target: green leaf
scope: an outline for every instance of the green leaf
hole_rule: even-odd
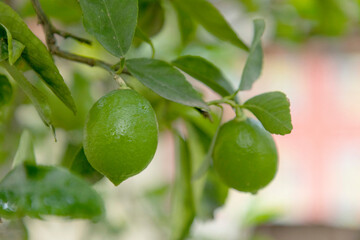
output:
[[[239,90],[247,90],[251,89],[254,82],[258,79],[261,74],[263,63],[263,52],[261,44],[261,38],[264,32],[265,28],[265,23],[263,19],[255,19],[254,22],[254,35],[252,43],[248,57],[242,74],[241,81],[239,86]]]
[[[230,42],[232,44],[238,47],[247,51],[249,49],[244,42],[240,39],[221,14],[212,4],[205,0],[172,0],[175,4],[205,28],[205,29],[218,38],[224,41]]]
[[[11,101],[12,93],[12,87],[7,77],[3,75],[0,74],[0,107],[4,105],[5,105]]]
[[[287,134],[291,132],[293,128],[291,121],[290,108],[290,103],[285,94],[281,92],[276,91],[274,92],[270,92],[258,95],[246,101],[243,105],[243,107],[251,111],[260,121],[266,130],[271,133],[283,135]]]
[[[13,168],[25,162],[36,164],[36,160],[34,152],[33,142],[32,141],[32,137],[29,131],[25,129],[22,133],[17,151],[14,158],[12,168]]]
[[[44,44],[35,36],[23,21],[19,15],[7,5],[0,1],[0,24],[4,25],[12,34],[12,38],[22,43],[25,47],[22,56],[27,62],[41,77],[47,85],[60,100],[75,113],[76,112],[76,108],[70,92],[58,70],[53,60],[51,55]]]
[[[175,180],[173,192],[172,197],[171,220],[171,235],[170,239],[177,240],[186,238],[189,232],[192,223],[195,217],[195,210],[193,197],[193,193],[191,181],[191,164],[188,149],[186,143],[179,134],[175,134],[176,154],[176,166]]]
[[[154,91],[154,92],[167,99],[176,102],[189,106],[202,108],[207,110],[209,108],[206,104],[202,99],[197,91],[194,90],[190,83],[188,83],[182,73],[166,62],[153,59],[139,58],[137,59],[132,59],[126,60],[126,64],[128,71],[147,87]]]
[[[86,157],[84,151],[83,147],[81,147],[81,148],[77,153],[71,164],[70,171],[80,176],[85,179],[90,183],[94,183],[98,181],[103,178],[103,175],[98,172],[91,166]]]
[[[78,0],[82,9],[83,15],[84,25],[87,31],[95,37],[105,49],[115,56],[120,57],[124,56],[130,47],[134,36],[137,23],[138,7],[138,0],[133,0]]]
[[[53,215],[74,218],[83,218],[95,220],[101,219],[104,214],[104,206],[101,197],[83,180],[62,168],[50,166],[37,166],[26,163],[18,166],[7,174],[0,184],[0,216],[6,218],[20,218],[26,216],[40,218],[44,215]]]
[[[151,37],[155,35],[160,32],[164,24],[165,16],[165,12],[161,4],[161,0],[139,0],[139,10],[138,23],[138,27],[141,28],[146,35]]]
[[[183,56],[178,58],[172,62],[173,65],[185,72],[196,79],[202,82],[209,87],[222,96],[226,96],[231,95],[234,91],[232,87],[228,81],[217,67],[210,62],[205,59],[198,56],[191,56]]]
[[[14,66],[10,65],[5,61],[4,62],[0,62],[0,71],[2,66],[9,75],[19,86],[29,98],[31,100],[35,107],[38,113],[45,125],[50,127],[52,128],[51,116],[51,112],[46,96],[28,81],[20,71]]]
[[[152,52],[152,58],[154,58],[155,54],[155,49],[153,44],[151,40],[146,34],[146,33],[142,31],[139,27],[136,28],[135,37],[149,44],[151,48]]]
[[[2,24],[0,24],[0,25],[6,32],[7,39],[8,51],[9,63],[12,65],[19,59],[25,47],[22,43],[12,38],[12,35],[8,29]]]
[[[177,5],[176,2],[172,1],[172,2],[177,13],[178,24],[181,36],[182,43],[183,45],[187,45],[195,36],[196,31],[197,27],[196,23],[194,22],[192,18]]]

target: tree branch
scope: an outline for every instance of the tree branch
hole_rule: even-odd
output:
[[[103,68],[108,71],[112,73],[116,72],[117,69],[113,69],[112,65],[101,60],[93,58],[87,57],[82,56],[65,51],[61,50],[56,43],[56,39],[54,35],[57,34],[65,38],[69,38],[69,37],[81,42],[91,44],[91,41],[73,35],[64,31],[59,30],[54,27],[53,26],[48,18],[44,12],[38,0],[31,0],[33,6],[38,17],[39,22],[42,26],[45,34],[46,42],[49,50],[52,54],[68,60],[86,64],[90,66],[97,66]],[[121,73],[130,74],[125,68]]]

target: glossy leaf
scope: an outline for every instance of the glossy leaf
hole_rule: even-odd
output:
[[[246,101],[243,105],[243,107],[251,111],[260,121],[266,130],[271,133],[283,135],[288,134],[292,131],[293,127],[291,122],[290,107],[290,103],[285,94],[281,92],[275,91],[277,92],[270,92],[258,95]]]
[[[103,175],[98,172],[91,166],[86,157],[84,151],[83,146],[77,153],[74,158],[71,165],[70,170],[72,172],[80,176],[85,179],[90,183],[94,183],[102,179]]]
[[[176,240],[179,239],[185,239],[189,232],[192,223],[195,217],[195,210],[194,206],[193,193],[191,181],[191,162],[190,162],[188,149],[184,140],[177,134],[175,135],[176,153],[176,166],[175,180],[172,198],[171,221],[171,235],[170,239]]]
[[[222,96],[226,96],[230,95],[234,92],[231,85],[218,68],[210,62],[203,58],[198,56],[191,56],[183,56],[178,58],[172,62],[173,65],[185,72],[196,79],[202,82],[218,93]]]
[[[4,61],[5,62],[0,62],[0,67],[3,67],[7,72],[11,78],[15,81],[24,92],[27,95],[34,105],[39,115],[46,126],[48,126],[52,127],[51,116],[51,111],[49,106],[47,100],[46,96],[28,81],[24,76],[15,66],[11,66],[11,65]]]
[[[176,2],[172,1],[173,4],[177,14],[178,26],[180,31],[182,43],[184,45],[188,44],[195,36],[197,26],[193,19],[176,4]]]
[[[265,23],[263,19],[255,19],[254,22],[254,35],[249,54],[242,74],[241,81],[239,87],[240,90],[250,90],[254,82],[258,79],[261,74],[263,63],[263,50],[261,44],[261,38],[264,32],[265,28]]]
[[[173,0],[174,3],[191,17],[204,27],[205,29],[218,38],[224,41],[230,42],[232,44],[244,50],[248,50],[248,47],[244,43],[237,35],[225,19],[217,9],[209,2],[205,0]]]
[[[183,75],[176,69],[172,66],[166,62],[153,59],[140,58],[136,59],[132,59],[126,60],[126,66],[129,72],[139,80],[139,81],[159,95],[169,100],[190,106],[202,108],[207,110],[208,106],[206,104],[202,99],[197,91],[194,90],[190,83],[188,83]]]
[[[26,163],[18,166],[6,175],[0,184],[0,216],[6,218],[20,218],[26,216],[40,218],[44,215],[53,215],[74,218],[82,218],[98,220],[104,216],[104,206],[101,198],[86,182],[62,168],[50,166],[37,166]]]
[[[12,34],[12,38],[22,43],[25,47],[22,56],[27,62],[41,77],[47,85],[62,102],[74,112],[76,112],[76,108],[70,92],[58,70],[54,63],[51,55],[44,44],[35,36],[23,21],[19,15],[7,5],[0,1],[0,23],[4,25]]]
[[[152,52],[152,59],[155,55],[155,49],[153,44],[151,40],[146,34],[146,33],[142,31],[139,27],[136,28],[135,37],[149,44],[151,48]]]
[[[36,161],[32,139],[32,137],[29,131],[28,130],[24,130],[21,135],[19,145],[13,161],[13,165],[12,166],[13,168],[25,162],[26,162],[30,163],[35,165]]]
[[[161,1],[162,0],[139,0],[139,7],[138,26],[146,35],[151,37],[155,35],[160,32],[164,24],[165,16],[165,12],[162,6]]]
[[[134,36],[137,23],[138,9],[138,0],[133,0],[78,0],[82,9],[83,15],[84,25],[87,31],[97,39],[104,48],[116,57],[120,57],[124,56],[130,47]]]
[[[12,93],[12,87],[8,79],[5,75],[1,75],[0,73],[0,106],[2,106],[10,102],[11,101]]]

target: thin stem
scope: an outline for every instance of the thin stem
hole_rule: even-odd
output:
[[[235,101],[231,100],[226,97],[221,99],[220,99],[207,102],[208,105],[215,105],[220,106],[220,104],[224,104],[224,103],[229,105],[234,108],[236,108],[238,105]]]
[[[69,38],[71,38],[81,43],[88,44],[86,45],[90,45],[93,43],[90,40],[74,35],[71,33],[61,30],[58,29],[53,26],[52,27],[52,31],[53,33],[58,35],[66,39]]]
[[[41,7],[39,0],[31,0],[33,6],[38,17],[39,21],[43,28],[45,35],[46,39],[46,43],[51,53],[65,59],[81,63],[86,64],[93,67],[94,66],[100,67],[108,71],[112,74],[117,70],[112,69],[112,65],[101,60],[93,58],[83,56],[71,53],[66,51],[60,50],[56,43],[56,39],[54,35],[57,34],[64,37],[70,37],[82,42],[86,43],[91,41],[87,40],[62,31],[58,30],[53,26]],[[125,69],[121,72],[125,74],[131,74]]]

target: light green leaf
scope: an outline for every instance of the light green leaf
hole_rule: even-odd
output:
[[[51,55],[44,44],[34,35],[21,18],[13,9],[4,3],[0,1],[0,23],[7,28],[12,35],[12,38],[22,43],[25,47],[22,56],[33,69],[38,73],[48,86],[59,99],[61,99],[64,104],[75,113],[76,112],[76,108],[70,92],[58,70],[53,60]]]
[[[0,184],[0,216],[6,218],[20,218],[26,216],[40,218],[44,215],[53,215],[74,218],[83,218],[95,220],[100,220],[104,214],[104,205],[100,196],[83,180],[63,168],[50,166],[37,166],[27,163],[18,166],[7,174]]]
[[[129,72],[147,87],[154,91],[154,92],[167,99],[176,102],[189,106],[202,108],[206,110],[209,108],[204,101],[203,101],[198,92],[194,90],[190,83],[188,83],[182,73],[166,62],[153,59],[139,58],[137,59],[132,59],[126,60],[126,66]]]
[[[187,45],[195,36],[197,26],[193,19],[176,4],[176,2],[172,1],[172,2],[177,13],[178,25],[180,31],[182,43],[183,45]]]
[[[35,107],[38,113],[45,125],[51,127],[52,129],[51,115],[51,111],[49,106],[47,100],[46,96],[28,81],[24,76],[16,67],[9,64],[5,61],[4,62],[0,62],[0,71],[2,66],[9,75],[19,86],[29,98],[31,100]]]
[[[263,63],[263,50],[261,44],[261,38],[264,32],[265,28],[265,23],[263,19],[255,19],[254,22],[254,35],[252,43],[248,57],[242,74],[241,81],[239,86],[239,90],[247,90],[251,89],[254,82],[258,79],[261,74]]]
[[[12,65],[19,59],[25,47],[22,43],[12,38],[12,34],[10,32],[4,25],[0,23],[0,25],[6,32],[7,39],[8,51],[9,63]]]
[[[74,158],[71,165],[70,170],[71,172],[76,174],[87,180],[88,182],[93,183],[97,182],[98,181],[103,178],[103,175],[98,172],[91,166],[86,157],[84,151],[83,147],[81,147],[81,148],[77,153]]]
[[[130,47],[134,36],[137,23],[138,11],[138,0],[78,0],[82,9],[84,21],[84,25],[87,31],[97,39],[104,48],[116,57],[121,57],[126,54]]]
[[[221,14],[212,4],[205,0],[173,0],[174,3],[191,17],[204,27],[205,29],[218,38],[224,41],[230,42],[232,44],[238,47],[247,51],[248,48],[244,42],[240,39]]]
[[[281,92],[276,91],[274,92],[270,92],[258,95],[246,101],[243,105],[243,107],[251,111],[260,121],[266,130],[271,133],[283,135],[287,134],[291,132],[293,128],[291,121],[290,108],[290,103],[285,94]]]
[[[188,149],[185,141],[177,134],[175,134],[176,154],[176,166],[175,180],[173,192],[172,196],[171,219],[171,235],[170,239],[175,240],[185,239],[188,234],[193,221],[195,217],[195,210],[193,197],[193,193],[191,181],[191,164]]]
[[[34,152],[33,142],[32,141],[32,137],[29,131],[25,129],[22,133],[17,151],[14,158],[12,168],[16,167],[21,164],[25,162],[36,164],[36,160]]]
[[[155,49],[153,44],[151,40],[146,34],[146,33],[142,31],[139,27],[136,28],[135,37],[149,44],[151,48],[152,52],[152,58],[154,58],[155,54]]]
[[[210,62],[205,59],[198,56],[192,56],[186,55],[188,56],[183,56],[178,58],[172,62],[173,65],[195,78],[202,82],[218,93],[222,96],[226,96],[231,95],[234,91],[232,87],[228,81],[223,75],[221,71],[214,65]]]
[[[4,105],[5,105],[11,101],[12,93],[12,87],[7,77],[3,75],[0,74],[0,107]]]

